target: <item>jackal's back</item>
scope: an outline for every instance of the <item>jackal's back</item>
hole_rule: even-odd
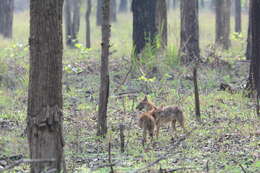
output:
[[[167,107],[159,108],[155,113],[156,122],[157,121],[159,121],[163,123],[172,122],[170,121],[176,120],[180,122],[183,122],[184,120],[183,112],[182,111],[179,107],[175,106],[165,106]]]

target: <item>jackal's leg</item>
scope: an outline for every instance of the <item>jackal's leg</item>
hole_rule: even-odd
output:
[[[182,116],[178,121],[184,132],[185,134],[187,132],[186,127],[185,129],[183,114]]]
[[[156,136],[158,140],[160,127],[160,122],[157,122],[156,127]]]
[[[150,139],[151,143],[153,143],[153,137],[154,135],[153,128],[149,133],[151,140]]]
[[[177,137],[176,136],[176,120],[172,120],[172,122],[171,123],[173,136]]]
[[[143,137],[142,144],[144,147],[145,142],[146,143],[147,129],[145,127],[143,130]]]

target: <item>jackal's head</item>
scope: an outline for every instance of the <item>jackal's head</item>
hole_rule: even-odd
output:
[[[136,109],[142,111],[140,110],[147,109],[147,108],[149,104],[149,102],[146,95],[145,98],[137,105]]]

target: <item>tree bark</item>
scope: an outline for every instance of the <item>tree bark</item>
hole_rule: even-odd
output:
[[[249,22],[248,27],[247,42],[246,56],[247,60],[250,60],[252,55],[252,22],[251,17],[252,19],[251,14],[252,16],[251,9],[252,9],[251,4],[252,4],[250,0],[249,5],[249,20],[248,20]]]
[[[235,0],[235,32],[236,32],[240,33],[241,31],[241,0]]]
[[[205,8],[205,1],[204,0],[200,0],[200,6],[201,8]]]
[[[62,58],[63,54],[62,31],[62,14],[63,0],[31,0],[30,5],[30,37],[29,41],[30,49],[30,72],[29,79],[28,102],[27,127],[30,155],[31,159],[55,159],[55,162],[45,163],[42,162],[38,163],[31,163],[31,173],[40,173],[47,169],[56,169],[56,172],[60,172],[63,158],[63,149],[64,145],[63,134],[63,117],[62,78]]]
[[[181,3],[181,38],[180,49],[181,59],[183,64],[187,64],[191,62],[192,61],[197,61],[200,59],[199,38],[199,33],[198,12],[198,0],[182,0]]]
[[[0,7],[0,34],[4,36],[2,37],[8,38],[12,38],[13,25],[13,21],[14,5],[14,0],[1,0]]]
[[[157,0],[156,11],[155,25],[157,26],[157,32],[160,45],[160,47],[165,48],[167,47],[167,7],[166,0]]]
[[[91,42],[90,31],[91,33],[90,28],[90,16],[91,12],[92,4],[91,0],[86,0],[86,5],[87,5],[85,18],[86,22],[86,48],[90,48],[91,46]]]
[[[215,0],[216,6],[215,4],[216,12],[216,45],[224,49],[229,49],[231,45],[230,36],[230,17],[231,1],[229,0]]]
[[[116,0],[110,0],[110,11],[109,15],[110,13],[109,18],[110,22],[116,22],[117,20],[117,9]],[[103,8],[102,5],[104,2],[104,0],[98,0],[97,3],[96,21],[97,26],[99,26],[103,23],[102,20],[103,20],[102,9]]]
[[[117,20],[117,5],[116,0],[110,0],[110,22],[116,22]]]
[[[154,44],[156,33],[157,31],[155,19],[156,17],[156,4],[157,0],[141,0],[143,1],[137,0],[133,0],[132,2],[133,22],[133,43],[135,51],[135,54],[138,54],[142,52],[147,43]]]
[[[175,9],[177,8],[177,0],[172,0],[173,2],[172,6],[174,10]]]
[[[99,26],[102,24],[102,5],[104,0],[97,0],[97,6],[96,10],[97,8],[96,13],[96,25]]]
[[[97,123],[97,136],[105,136],[107,132],[107,107],[109,95],[109,71],[108,67],[109,59],[109,49],[110,45],[109,41],[111,32],[110,19],[109,20],[110,12],[110,0],[104,0],[102,14],[103,12],[102,18],[103,16],[102,23],[102,29],[101,27],[102,35],[102,41],[101,45],[102,49],[101,60],[101,70],[100,68],[101,74],[101,81],[99,97],[98,122]]]
[[[260,46],[260,5],[260,1],[258,0],[251,0],[252,5],[251,3],[250,8],[251,6],[250,13],[250,20],[252,21],[251,25],[252,37],[252,50],[250,70],[249,79],[249,84],[250,88],[255,89],[257,89],[256,90],[258,94],[257,94],[259,97],[260,89]]]
[[[119,11],[120,12],[122,13],[127,12],[127,4],[128,4],[127,0],[120,0]]]
[[[197,121],[199,121],[200,123],[201,119],[200,108],[199,92],[197,81],[197,67],[194,67],[193,72],[193,76],[194,88],[194,92],[195,108],[196,117]]]
[[[74,48],[76,43],[78,42],[78,38],[77,37],[79,32],[80,24],[80,0],[65,0],[65,21],[66,39],[66,43],[68,47]]]

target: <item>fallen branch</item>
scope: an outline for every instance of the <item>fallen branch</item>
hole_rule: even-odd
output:
[[[4,168],[0,169],[0,172],[4,172],[5,171],[13,168],[20,165],[20,164],[25,163],[31,163],[46,162],[53,162],[56,160],[54,159],[21,159],[17,161],[16,161],[13,163],[9,165]]]
[[[243,173],[247,173],[247,171],[245,169],[242,165],[243,164],[239,164],[239,167],[242,169]]]

